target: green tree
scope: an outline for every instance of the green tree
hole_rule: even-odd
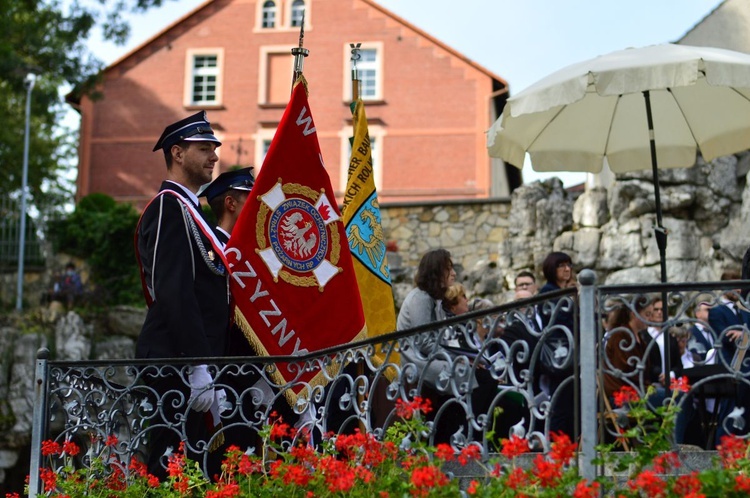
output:
[[[59,89],[64,85],[71,85],[79,92],[91,94],[103,65],[86,47],[98,25],[104,38],[122,44],[129,35],[129,25],[121,19],[121,13],[128,10],[138,12],[161,4],[163,0],[0,0],[0,92],[3,96],[0,106],[0,195],[19,195],[21,185],[27,87],[25,81],[28,73],[35,73],[38,77],[32,93],[28,180],[29,190],[29,203],[45,214],[49,209],[57,210],[72,198],[72,186],[64,173],[75,167],[75,149],[77,133],[60,125],[67,108]]]
[[[140,280],[134,250],[133,237],[140,214],[129,204],[116,202],[112,197],[99,193],[83,197],[71,215],[50,223],[49,234],[55,250],[67,253],[87,261],[91,269],[91,277],[97,299],[102,304],[143,304]]]

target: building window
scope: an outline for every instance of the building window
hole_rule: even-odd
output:
[[[216,55],[202,55],[194,57],[193,72],[193,104],[210,103],[216,103],[216,97],[218,74],[218,59]]]
[[[291,27],[298,27],[302,26],[305,10],[305,4],[304,0],[293,0],[291,7]]]
[[[289,55],[290,51],[290,46],[285,45],[283,46],[267,46],[261,47],[260,53],[259,88],[258,103],[262,105],[280,105],[285,106],[288,102],[291,90],[291,79],[293,72],[293,66],[294,58]]]
[[[261,160],[261,164],[264,162],[268,152],[269,151],[272,140],[270,139],[265,139],[262,141]]]
[[[383,100],[383,52],[382,43],[363,43],[359,53],[360,57],[356,64],[357,71],[360,82],[359,89],[359,95],[364,100]],[[343,97],[346,102],[352,98],[351,87],[352,64],[351,57],[351,50],[348,44],[345,47],[345,54],[347,63],[346,67],[345,76],[347,83],[344,88],[348,90]]]
[[[262,28],[274,28],[276,24],[276,3],[272,0],[268,0],[263,3],[262,14],[262,22],[261,24]]]
[[[185,87],[185,106],[216,106],[221,105],[222,95],[221,78],[222,80],[223,49],[197,49],[188,51],[186,63],[187,67]]]
[[[366,49],[361,51],[362,57],[357,65],[360,78],[360,94],[363,99],[370,99],[374,98],[379,94],[378,89],[377,71],[378,67],[377,51],[374,49]]]
[[[254,173],[256,178],[262,168],[272,141],[276,131],[276,127],[262,127],[257,132],[255,138],[255,145],[256,143],[254,160],[255,168]]]

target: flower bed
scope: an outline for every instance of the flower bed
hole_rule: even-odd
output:
[[[719,448],[719,457],[710,468],[681,475],[674,473],[680,459],[672,450],[671,438],[676,412],[676,398],[689,387],[682,378],[672,385],[672,398],[666,406],[649,410],[644,397],[626,386],[615,397],[615,403],[628,419],[628,425],[619,436],[633,443],[635,452],[616,453],[617,444],[600,446],[598,462],[624,473],[621,482],[605,476],[589,482],[579,477],[575,461],[577,446],[563,434],[552,434],[549,452],[534,455],[531,466],[518,465],[519,456],[530,451],[529,441],[517,436],[499,441],[502,461],[482,461],[481,447],[471,444],[458,451],[444,443],[431,448],[423,442],[429,430],[423,416],[431,410],[429,401],[416,398],[411,403],[398,401],[397,412],[402,420],[388,428],[384,442],[368,434],[330,435],[317,449],[306,443],[306,437],[291,448],[283,443],[294,439],[297,431],[279,419],[272,419],[261,432],[262,448],[258,451],[229,447],[220,474],[206,480],[197,464],[185,458],[182,448],[169,457],[168,479],[163,482],[148,474],[144,464],[134,459],[126,467],[115,461],[112,450],[118,443],[113,437],[101,442],[103,449],[98,455],[84,455],[85,465],[77,469],[73,462],[81,458],[79,447],[72,442],[44,441],[41,451],[51,466],[39,470],[46,496],[58,497],[100,496],[105,497],[285,497],[441,497],[468,496],[495,497],[595,497],[605,494],[620,497],[744,497],[750,493],[750,463],[748,441],[726,437]],[[485,476],[471,480],[461,490],[459,481],[444,470],[451,465],[480,464]]]

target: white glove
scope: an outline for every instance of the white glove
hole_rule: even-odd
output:
[[[231,410],[232,406],[227,400],[227,395],[225,389],[216,389],[215,392],[216,399],[216,403],[218,407],[218,411],[220,414],[227,410]]]
[[[213,379],[209,373],[206,365],[201,365],[193,367],[189,373],[189,383],[191,388],[190,401],[192,404],[192,409],[199,412],[207,412],[210,408],[214,400],[215,395],[213,387]]]

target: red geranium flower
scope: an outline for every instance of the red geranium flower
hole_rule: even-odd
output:
[[[502,446],[501,454],[510,459],[529,451],[528,440],[519,437],[514,434],[509,440],[505,439],[501,440]]]
[[[461,465],[466,465],[469,461],[474,460],[478,460],[481,456],[481,451],[479,447],[475,445],[470,445],[462,449],[458,457],[458,460]]]
[[[679,458],[674,452],[668,452],[655,456],[653,463],[653,468],[655,472],[660,474],[664,474],[668,473],[671,469],[680,467],[680,463]]]
[[[750,476],[739,474],[735,476],[735,484],[734,489],[738,491],[746,493],[750,493]]]
[[[568,435],[562,432],[553,432],[551,435],[552,442],[550,456],[552,460],[560,464],[565,465],[571,461],[575,455],[577,444],[572,442],[571,441]]]
[[[433,488],[444,486],[449,483],[449,479],[438,467],[429,465],[414,469],[411,476],[411,483],[414,485],[419,496],[427,496]]]
[[[726,435],[721,438],[720,444],[717,448],[723,466],[727,469],[737,468],[737,460],[744,458],[747,448],[747,443],[743,440],[735,436],[730,435]]]
[[[62,446],[62,451],[65,453],[70,456],[76,456],[80,451],[80,450],[79,446],[75,443],[71,441],[65,441]]]
[[[693,496],[697,497],[701,490],[702,485],[698,477],[698,472],[694,471],[689,474],[679,476],[676,481],[674,487],[675,493],[680,496]]]
[[[508,476],[507,483],[508,487],[514,490],[527,485],[529,482],[529,477],[523,469],[519,468],[514,468]]]
[[[562,476],[562,467],[560,463],[553,461],[546,460],[542,455],[538,455],[534,460],[532,474],[539,479],[540,483],[543,487],[549,487],[555,484]]]
[[[53,470],[46,468],[40,468],[40,479],[42,480],[45,492],[51,491],[55,489],[57,482],[57,474]]]
[[[400,417],[406,419],[410,419],[415,413],[420,412],[427,415],[432,409],[430,399],[419,397],[421,396],[416,396],[412,402],[405,401],[401,399],[396,400],[396,414]]]
[[[600,484],[597,482],[593,482],[590,486],[585,479],[577,484],[573,494],[573,498],[598,498],[600,495]]]
[[[42,442],[41,451],[43,456],[47,456],[59,454],[62,450],[60,445],[56,442],[51,440],[47,440]]]
[[[642,490],[648,497],[659,498],[665,496],[666,485],[663,480],[656,475],[654,471],[648,470],[638,475],[635,480],[628,482],[632,490]]]
[[[455,457],[454,451],[452,447],[448,444],[444,443],[441,443],[436,446],[435,454],[436,458],[443,460],[447,462],[452,461]]]
[[[637,390],[631,386],[626,385],[616,391],[613,396],[615,405],[618,407],[621,407],[631,402],[636,401],[641,398]]]
[[[672,379],[670,385],[670,389],[674,391],[678,391],[686,393],[689,392],[690,388],[689,382],[687,376],[683,376],[678,378]]]

